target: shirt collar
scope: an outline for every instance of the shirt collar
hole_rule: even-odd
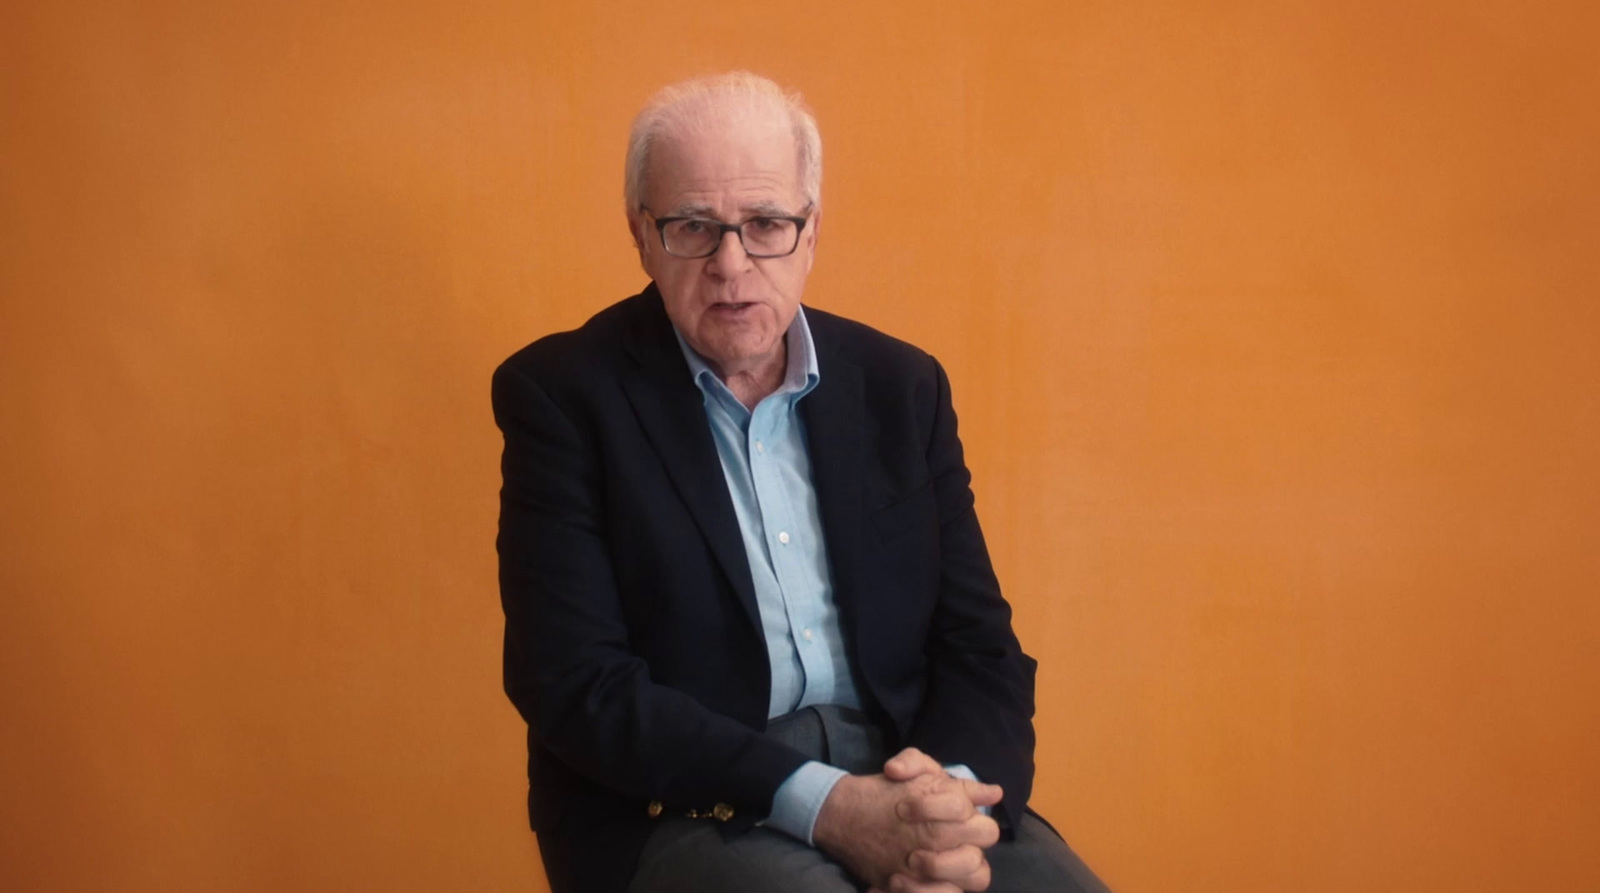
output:
[[[775,394],[792,394],[795,401],[814,389],[820,380],[820,371],[813,339],[803,308],[799,306],[794,319],[785,335],[787,357],[785,378]],[[697,387],[709,395],[709,388],[727,389],[725,383],[720,380],[704,358],[692,348],[674,324],[673,330]]]

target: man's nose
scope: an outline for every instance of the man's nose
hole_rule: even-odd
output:
[[[733,230],[728,230],[722,234],[722,241],[718,249],[708,260],[708,270],[723,278],[729,278],[742,272],[750,266],[751,260],[745,251],[739,233]]]

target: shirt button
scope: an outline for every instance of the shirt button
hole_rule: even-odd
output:
[[[790,535],[786,532],[780,532],[778,535],[778,541],[782,544],[788,544],[790,540]]]
[[[764,453],[764,445],[761,440],[757,440],[755,444],[756,450],[759,453]]]
[[[805,640],[809,642],[813,640],[813,634],[811,629],[808,628],[803,630],[802,636]]]

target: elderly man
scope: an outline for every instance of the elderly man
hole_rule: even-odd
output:
[[[927,353],[858,324],[800,305],[820,229],[821,146],[815,123],[796,98],[756,76],[738,72],[666,88],[635,120],[626,164],[626,216],[650,286],[570,332],[544,337],[507,360],[494,375],[494,413],[505,438],[500,548],[507,692],[529,725],[530,816],[554,891],[816,891],[1103,890],[1099,883],[1027,805],[1032,779],[1033,662],[1020,649],[981,538],[944,371]]]

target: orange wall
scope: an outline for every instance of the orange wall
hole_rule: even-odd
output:
[[[523,823],[520,723],[497,689],[499,620],[493,555],[499,439],[488,414],[488,374],[498,359],[539,334],[571,326],[642,284],[620,216],[620,159],[629,115],[656,85],[691,74],[749,65],[806,91],[827,137],[827,218],[810,300],[917,341],[951,368],[982,511],[1027,647],[1042,660],[1038,805],[1119,891],[1574,890],[1592,885],[1599,802],[1600,506],[1600,126],[1593,4],[1307,2],[1154,4],[809,3],[23,2],[0,10],[0,884],[7,891],[535,890],[536,851]]]

